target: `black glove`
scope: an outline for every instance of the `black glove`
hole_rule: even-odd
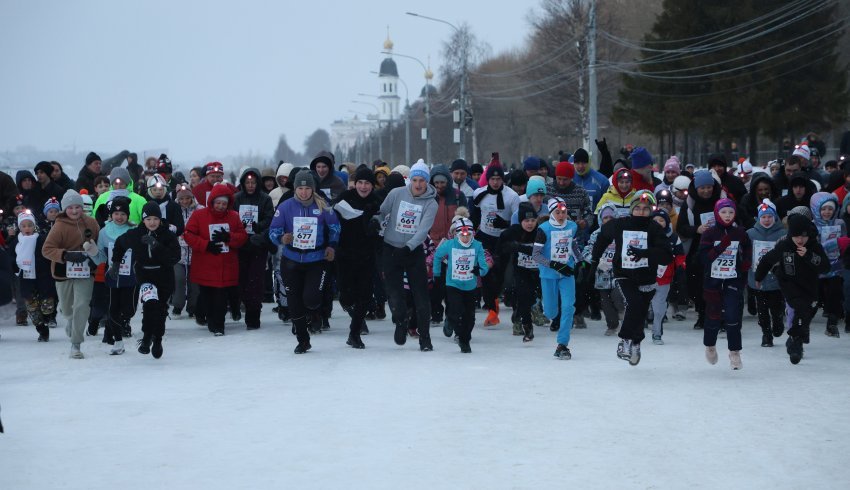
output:
[[[212,241],[219,243],[229,243],[230,239],[230,233],[223,229],[217,229],[212,236]]]
[[[651,252],[647,249],[640,249],[633,246],[628,247],[627,255],[635,260],[648,258]]]
[[[493,220],[492,226],[495,228],[500,229],[508,228],[510,225],[510,223],[499,216],[496,216]]]
[[[254,223],[252,221],[244,220],[242,221],[243,227],[247,230],[248,228],[250,223]]]
[[[113,265],[113,266],[109,267],[106,273],[109,278],[114,281],[117,281],[119,274],[119,269],[118,267]]]
[[[477,265],[472,268],[472,274],[476,276],[480,276],[480,267]]]
[[[146,245],[150,246],[152,248],[156,248],[162,245],[156,240],[156,237],[150,234],[146,234],[141,237],[141,242]]]
[[[564,263],[553,261],[549,261],[549,267],[563,275],[568,277],[574,274],[573,268]]]
[[[64,251],[62,257],[65,262],[81,264],[85,262],[87,258],[87,254],[82,251]]]
[[[608,151],[607,141],[605,137],[601,141],[594,139],[596,145],[600,152],[600,153],[604,153]]]
[[[206,250],[210,253],[217,255],[221,253],[221,248],[217,242],[209,241]]]
[[[381,221],[376,217],[371,219],[368,223],[366,232],[368,236],[376,236],[380,234],[381,228]]]

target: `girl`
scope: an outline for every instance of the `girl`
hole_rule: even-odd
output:
[[[482,244],[473,238],[474,224],[467,218],[458,215],[451,226],[455,238],[444,241],[438,246],[434,256],[433,269],[435,288],[444,283],[440,280],[443,259],[447,260],[445,284],[446,314],[448,324],[452,326],[458,337],[458,344],[462,353],[471,353],[470,342],[475,320],[477,276],[485,276],[489,269]]]
[[[779,239],[785,235],[785,229],[778,217],[776,206],[766,197],[758,208],[756,224],[746,232],[753,244],[753,253],[752,266],[748,274],[748,285],[754,294],[756,302],[758,321],[763,333],[761,347],[773,347],[773,337],[778,337],[782,335],[783,328],[784,300],[777,280],[772,272],[768,273],[762,282],[760,287],[756,288],[755,271],[761,259],[766,253],[773,249]]]
[[[656,209],[651,216],[664,230],[667,237],[669,246],[673,254],[673,262],[669,265],[659,265],[657,271],[656,290],[651,303],[653,314],[652,338],[654,345],[663,345],[663,323],[668,307],[668,295],[671,289],[671,284],[678,271],[684,269],[685,255],[681,240],[673,231],[671,219],[663,209]]]
[[[172,300],[172,314],[179,317],[185,307],[187,313],[190,318],[194,317],[196,312],[196,305],[200,287],[195,283],[189,280],[192,252],[183,235],[179,235],[178,240],[181,250],[181,258],[174,267],[175,281],[175,290]],[[177,202],[180,207],[180,213],[184,223],[188,222],[194,211],[199,207],[187,185],[182,184],[177,192]]]
[[[518,224],[511,225],[502,235],[500,239],[500,254],[505,257],[510,257],[513,268],[516,294],[516,311],[523,337],[523,342],[529,342],[534,339],[533,328],[534,323],[533,308],[539,296],[540,285],[539,264],[533,260],[533,248],[538,226],[538,215],[532,202],[524,202],[519,205],[516,217]]]
[[[620,168],[614,174],[612,178],[612,184],[607,191],[601,198],[596,208],[597,215],[601,209],[605,204],[610,203],[614,205],[616,210],[616,217],[628,216],[630,211],[630,204],[635,192],[633,184],[633,178],[632,171],[627,168]]]
[[[18,214],[17,220],[19,231],[9,242],[9,248],[13,253],[15,268],[19,277],[20,294],[38,334],[38,342],[45,342],[49,341],[49,322],[55,318],[56,306],[56,295],[55,282],[50,275],[50,262],[41,254],[46,235],[37,229],[35,216],[30,211],[25,211]]]
[[[623,300],[618,290],[614,287],[613,260],[615,253],[615,243],[611,241],[602,256],[594,274],[594,288],[600,293],[601,305],[607,326],[605,336],[616,335],[619,322],[619,316],[624,310]],[[600,227],[592,233],[588,242],[583,251],[584,262],[591,263],[594,246],[603,225],[616,218],[617,209],[615,204],[608,202],[599,209],[598,216]]]
[[[746,273],[750,270],[752,254],[752,244],[746,232],[735,224],[736,212],[736,204],[730,199],[722,198],[715,204],[714,219],[715,224],[702,234],[698,250],[698,254],[704,267],[703,294],[706,306],[705,315],[704,344],[706,348],[706,359],[711,365],[716,364],[718,358],[716,348],[717,335],[722,327],[726,330],[731,368],[736,371],[742,368],[740,353],[741,349],[741,320],[743,309],[743,297]]]
[[[293,184],[295,191],[293,197],[283,202],[278,208],[270,227],[269,235],[272,243],[284,246],[281,267],[290,311],[298,343],[294,354],[302,354],[311,349],[309,328],[312,316],[318,314],[322,305],[324,284],[326,280],[328,263],[334,260],[340,233],[339,221],[316,188],[316,182],[310,170],[303,170],[295,176]]]
[[[841,275],[842,266],[837,238],[847,236],[847,230],[844,220],[838,217],[838,199],[833,193],[819,192],[812,195],[810,207],[819,236],[819,241],[830,261],[830,271],[820,276],[819,283],[819,293],[823,308],[827,316],[826,335],[832,337],[839,337],[838,322],[843,312],[842,298],[843,281]]]
[[[575,239],[578,228],[576,223],[567,219],[568,213],[566,203],[563,198],[557,197],[548,200],[549,220],[539,226],[533,249],[533,257],[539,266],[544,312],[547,318],[554,319],[559,314],[558,307],[560,299],[560,326],[557,337],[557,345],[554,356],[559,359],[571,360],[571,353],[569,349],[570,334],[572,330],[575,299],[575,286],[574,269],[576,258],[580,256]]]
[[[108,301],[108,313],[104,337],[104,341],[112,346],[110,355],[122,355],[125,351],[122,338],[131,336],[129,323],[135,312],[138,299],[136,292],[136,283],[131,261],[131,253],[119,258],[118,274],[113,277],[106,275],[104,283],[100,283],[101,287],[109,289],[99,294],[107,293]],[[130,200],[125,197],[115,197],[109,204],[110,216],[98,238],[98,246],[101,252],[101,259],[106,259],[107,264],[113,264],[113,252],[116,240],[132,228],[128,223]],[[94,323],[94,330],[96,335],[97,323]],[[99,288],[97,283],[95,289],[96,293]],[[90,331],[93,322],[90,318]]]

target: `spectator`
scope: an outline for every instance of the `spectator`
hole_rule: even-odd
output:
[[[80,170],[76,184],[76,190],[86,189],[90,195],[94,195],[95,191],[94,180],[101,175],[102,165],[102,160],[96,153],[91,152],[86,156],[85,164]]]

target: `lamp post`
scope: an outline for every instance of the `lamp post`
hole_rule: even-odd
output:
[[[424,77],[426,82],[425,89],[425,104],[426,126],[426,159],[429,164],[432,162],[431,156],[430,119],[431,115],[430,106],[430,81],[433,76],[432,72],[426,66],[422,61],[415,57],[408,55],[392,52],[393,55],[413,60],[420,64],[424,71]],[[386,51],[383,51],[382,54],[390,54]],[[410,162],[409,156],[406,163]],[[407,91],[407,87],[405,83],[405,88]]]
[[[376,118],[378,122],[378,158],[382,158],[383,153],[382,142],[381,130],[380,111],[377,105],[368,102],[360,101],[355,99],[350,102],[356,103],[370,106],[374,108],[376,112]]]
[[[465,160],[465,138],[466,116],[466,90],[468,71],[468,47],[466,41],[461,39],[462,43],[461,49],[462,69],[460,84],[460,93],[459,102],[460,122],[458,158]],[[444,24],[454,29],[455,33],[459,34],[462,32],[454,24],[442,19],[427,16],[412,12],[406,12],[406,14],[412,16]]]

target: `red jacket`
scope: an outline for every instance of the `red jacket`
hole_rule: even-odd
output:
[[[211,206],[194,211],[185,227],[183,237],[193,253],[190,271],[190,280],[199,285],[211,287],[228,287],[238,285],[239,275],[238,249],[247,241],[247,235],[237,213],[229,209],[225,212],[218,212]],[[213,254],[207,251],[207,247],[210,240],[210,225],[227,223],[229,227],[230,239],[228,252],[217,254]],[[222,196],[228,197],[231,207],[234,199],[230,188],[226,185],[216,185],[211,189],[209,201],[210,205],[215,198]]]
[[[206,207],[209,207],[207,201],[207,193],[210,193],[213,187],[205,178],[195,186],[192,190],[193,195],[198,203]],[[228,183],[229,184],[216,184],[219,185],[224,185],[230,189],[232,194],[236,195],[237,189],[233,185]],[[231,207],[233,204],[233,200],[231,197]]]

